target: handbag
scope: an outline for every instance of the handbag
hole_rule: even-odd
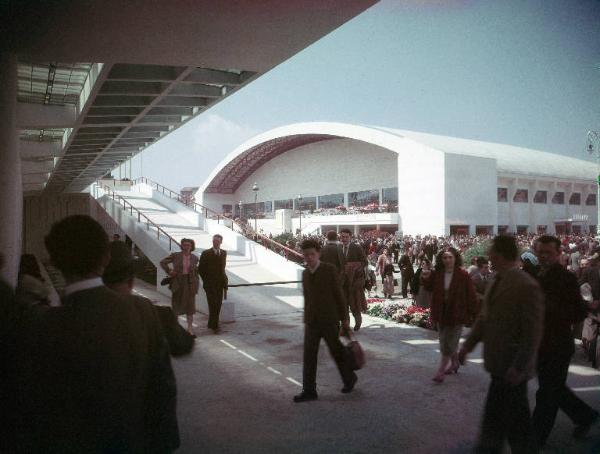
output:
[[[366,361],[364,351],[361,346],[359,342],[351,339],[349,343],[344,347],[345,359],[347,364],[351,370],[358,370],[364,367]]]
[[[166,277],[162,279],[160,283],[161,286],[170,285],[172,280],[172,278],[170,277]]]

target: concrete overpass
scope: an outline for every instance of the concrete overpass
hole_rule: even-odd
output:
[[[3,17],[8,18],[0,59],[0,168],[0,214],[4,219],[0,232],[0,248],[7,262],[2,274],[14,284],[22,242],[23,196],[48,198],[55,194],[80,192],[101,176],[341,25],[374,4],[377,0],[304,0],[295,2],[234,0],[214,2],[206,0],[144,1],[95,0],[89,1],[55,0],[44,2],[13,1],[3,5]]]

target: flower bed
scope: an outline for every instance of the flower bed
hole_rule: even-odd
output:
[[[433,324],[430,319],[430,310],[411,305],[410,303],[387,302],[382,299],[371,298],[367,300],[368,307],[366,312],[368,315],[394,321],[398,323],[403,323],[428,329],[433,329]]]

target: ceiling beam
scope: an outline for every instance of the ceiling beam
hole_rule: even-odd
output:
[[[67,128],[72,127],[76,124],[78,111],[76,107],[71,105],[61,105],[61,106],[32,103],[17,102],[17,128],[24,129],[38,129]]]

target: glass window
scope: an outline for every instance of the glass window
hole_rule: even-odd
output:
[[[588,194],[588,195],[586,199],[586,206],[595,206],[597,203],[596,198],[596,194]]]
[[[344,206],[344,194],[332,194],[330,195],[324,195],[318,197],[319,201],[319,207],[323,209],[334,208],[338,206]]]
[[[493,233],[493,226],[487,225],[477,225],[476,228],[476,235],[492,235]]]
[[[254,217],[256,211],[259,215],[264,213],[264,202],[257,202],[256,204],[252,202],[252,203],[245,204],[243,207],[243,216],[246,217]]]
[[[376,190],[371,190],[355,192],[348,193],[349,206],[363,207],[372,203],[379,204],[379,190],[375,189]]]
[[[545,191],[539,190],[538,192],[537,190],[534,196],[534,203],[546,204],[547,202],[547,191]]]
[[[596,225],[589,225],[589,233],[591,234],[595,234],[596,232]]]
[[[273,211],[273,202],[271,201],[266,201],[265,203],[264,201],[265,207],[265,213],[272,213]]]
[[[537,228],[537,233],[540,234],[546,234],[547,232],[547,225],[538,225]]]
[[[497,201],[500,202],[508,202],[508,188],[503,188],[499,187],[498,189],[497,187]]]
[[[284,200],[275,200],[274,205],[275,210],[282,209],[293,209],[293,200],[291,199],[288,199]]]
[[[517,225],[517,227],[516,231],[517,235],[523,235],[527,234],[528,230],[528,225]]]
[[[581,203],[581,193],[572,193],[570,198],[569,200],[569,204],[572,205],[580,205]]]
[[[517,203],[528,203],[528,190],[526,189],[517,189],[514,196],[513,201]]]
[[[226,215],[230,215],[232,212],[232,205],[228,204],[224,204],[223,206],[222,204],[222,213]]]
[[[564,192],[556,192],[553,197],[552,200],[552,204],[557,204],[561,205],[564,204]]]
[[[316,209],[316,197],[303,197],[301,202],[297,199],[295,200],[296,204],[296,209],[299,209],[303,211],[308,211]]]
[[[393,212],[397,210],[398,204],[398,190],[397,186],[392,188],[383,188],[383,198],[382,203],[387,205],[387,212]]]

